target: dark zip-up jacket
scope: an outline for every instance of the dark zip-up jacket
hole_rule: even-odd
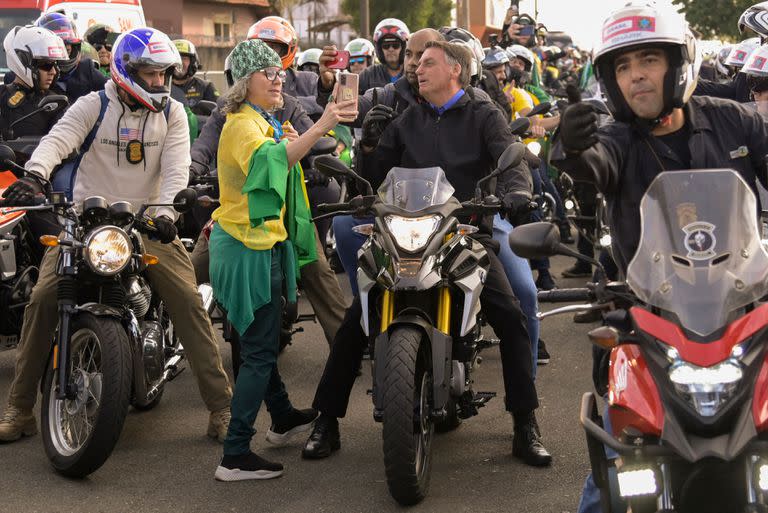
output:
[[[317,102],[317,89],[318,77],[315,73],[304,71],[298,71],[291,68],[286,70],[286,80],[283,86],[283,94],[296,98],[309,116],[318,116],[322,115],[323,109]]]
[[[455,192],[454,196],[461,201],[472,199],[476,183],[495,168],[499,157],[506,148],[516,140],[502,114],[493,102],[473,100],[471,94],[465,94],[450,108],[440,116],[428,103],[413,105],[392,121],[385,130],[375,151],[364,157],[364,172],[376,191],[392,167],[422,168],[436,166],[442,167]],[[499,177],[496,190],[500,198],[511,192],[529,194],[532,189],[532,177],[524,161],[519,167],[508,171]]]
[[[697,86],[693,94],[700,96],[708,96],[733,100],[742,103],[752,102],[747,79],[747,75],[743,73],[737,73],[733,79],[725,83],[720,83],[700,78],[697,83]]]
[[[608,206],[609,223],[613,240],[613,255],[618,266],[624,273],[638,246],[640,235],[640,202],[653,179],[663,171],[687,169],[708,169],[729,168],[738,172],[752,188],[758,198],[756,181],[766,185],[766,156],[768,152],[768,129],[759,114],[735,102],[704,96],[693,96],[684,108],[686,124],[690,134],[689,145],[692,162],[684,162],[660,139],[634,125],[616,122],[605,125],[598,131],[599,143],[577,156],[566,157],[559,139],[553,146],[552,163],[576,180],[590,182],[605,194]]]
[[[193,161],[215,168],[220,135],[227,117],[217,107],[211,114],[200,134],[191,147],[191,157]],[[298,99],[283,93],[284,108],[274,114],[276,119],[281,122],[289,121],[299,134],[306,132],[313,124]],[[221,100],[218,105],[221,106]]]
[[[359,93],[362,95],[371,88],[384,87],[392,82],[392,76],[389,74],[388,69],[385,64],[375,64],[365,69],[359,76]],[[403,78],[401,69],[401,78]]]

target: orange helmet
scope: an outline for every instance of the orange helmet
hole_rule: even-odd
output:
[[[265,41],[270,41],[279,43],[286,46],[286,50],[280,53],[283,69],[289,68],[293,63],[298,47],[298,39],[295,30],[289,22],[283,18],[276,16],[268,16],[253,24],[248,31],[247,39],[259,39]]]

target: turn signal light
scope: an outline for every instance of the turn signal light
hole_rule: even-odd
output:
[[[588,336],[591,342],[596,345],[605,349],[610,349],[616,347],[619,341],[619,333],[615,328],[607,326],[601,326],[588,332]]]
[[[373,232],[374,226],[373,224],[368,223],[366,224],[357,225],[352,227],[352,231],[359,234],[366,236],[370,236]]]
[[[158,263],[159,262],[159,258],[157,256],[146,253],[142,255],[142,263],[148,265],[154,265]]]
[[[45,246],[50,247],[54,247],[59,245],[59,241],[57,236],[53,235],[44,235],[39,238],[40,243]]]

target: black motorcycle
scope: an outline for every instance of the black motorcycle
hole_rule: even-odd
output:
[[[497,170],[478,182],[475,197],[463,204],[453,197],[454,190],[440,168],[415,169],[393,168],[375,195],[371,195],[371,185],[335,158],[319,157],[315,163],[318,169],[331,176],[345,176],[359,182],[370,195],[353,198],[349,203],[321,206],[327,215],[348,214],[373,215],[374,223],[355,227],[356,231],[370,236],[361,249],[358,274],[363,329],[369,339],[372,360],[374,419],[383,423],[383,447],[386,477],[391,495],[402,505],[416,504],[425,497],[430,479],[433,434],[436,429],[449,430],[456,427],[461,420],[472,417],[495,393],[473,391],[471,374],[480,361],[479,352],[491,344],[482,339],[479,300],[489,263],[485,247],[469,236],[479,230],[476,226],[459,223],[462,217],[494,215],[501,210],[501,203],[493,196],[482,196],[484,185],[503,172],[520,164],[526,147],[516,142],[500,157]]]
[[[109,457],[120,435],[129,405],[142,410],[151,409],[159,403],[166,383],[179,375],[184,354],[181,344],[169,337],[170,322],[162,301],[153,293],[142,273],[149,266],[158,262],[157,257],[146,253],[140,232],[151,234],[155,230],[151,220],[143,214],[149,206],[171,206],[181,212],[191,207],[195,200],[194,191],[184,190],[177,195],[172,205],[146,205],[135,214],[130,203],[120,201],[110,204],[102,197],[88,197],[77,211],[64,193],[54,192],[41,204],[6,209],[7,214],[16,211],[53,211],[62,222],[62,234],[41,236],[42,245],[59,249],[56,271],[58,286],[58,326],[42,386],[42,435],[46,453],[55,469],[65,476],[83,477],[97,470]]]

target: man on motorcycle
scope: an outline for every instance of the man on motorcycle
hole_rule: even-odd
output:
[[[167,36],[155,29],[141,28],[123,34],[114,46],[111,80],[102,94],[91,94],[76,102],[42,141],[26,165],[30,173],[46,179],[62,160],[80,147],[90,132],[96,127],[93,143],[80,162],[73,193],[76,204],[88,196],[99,195],[111,202],[130,201],[136,210],[144,203],[172,203],[175,194],[188,184],[189,140],[182,106],[168,97],[172,70],[181,67],[180,56]],[[152,238],[144,236],[146,250],[159,257],[159,263],[146,269],[149,282],[165,304],[182,341],[205,403],[210,413],[207,434],[223,442],[229,422],[232,391],[222,364],[213,330],[196,289],[193,269],[186,251],[176,236],[175,210],[159,206],[153,212],[156,231]],[[33,411],[39,382],[44,373],[57,320],[57,278],[55,271],[58,249],[51,249],[44,257],[37,283],[25,312],[15,374],[4,415],[0,420],[0,441],[12,441],[37,432]],[[42,180],[30,177],[18,180],[5,191],[4,196],[11,204],[27,204],[44,189]],[[102,105],[107,106],[97,127]]]
[[[315,116],[320,116],[324,109],[317,104],[316,98],[317,94],[317,76],[313,73],[296,70],[292,68],[298,47],[298,38],[294,27],[285,19],[275,16],[268,16],[260,20],[251,26],[247,35],[247,39],[261,39],[277,52],[281,59],[283,68],[286,72],[286,78],[283,88],[283,93],[298,99],[301,105],[310,117]]]
[[[302,267],[300,271],[302,287],[322,327],[328,343],[333,340],[341,323],[346,306],[338,281],[325,256],[322,242],[317,237],[317,260]],[[191,147],[192,164],[190,168],[190,175],[208,175],[211,163],[215,166],[221,132],[227,117],[217,108],[212,112],[199,137]],[[282,94],[283,107],[272,114],[280,123],[289,122],[300,135],[307,131],[313,123],[297,98],[285,92],[285,87]],[[192,259],[198,281],[203,282],[208,281],[208,239],[201,234],[196,244]],[[230,62],[229,56],[225,62],[225,74],[231,87]],[[314,177],[308,175],[309,170],[305,170],[305,178],[312,182]],[[315,170],[318,180],[323,177]]]
[[[368,153],[364,169],[374,188],[379,185],[388,171],[395,166],[419,168],[441,166],[455,190],[455,197],[460,200],[473,198],[476,182],[494,168],[498,157],[515,140],[502,114],[491,102],[474,100],[465,90],[469,83],[471,56],[462,46],[442,41],[429,41],[416,71],[421,96],[426,101],[408,109],[388,126],[375,149],[368,140],[363,142],[363,151]],[[505,407],[515,417],[513,455],[534,466],[545,466],[551,464],[551,457],[544,447],[534,413],[538,403],[532,372],[531,348],[524,315],[512,291],[491,239],[490,226],[484,225],[476,238],[488,249],[490,267],[480,299],[482,307],[491,325],[499,336],[506,394]],[[324,458],[340,448],[338,418],[343,417],[366,341],[360,325],[361,305],[357,298],[348,311],[334,343],[312,406],[322,412],[303,450],[304,458]],[[503,201],[514,210],[530,203],[531,177],[525,165],[502,174],[508,189]],[[440,130],[435,129],[439,120]]]
[[[4,40],[3,44],[9,67],[15,77],[12,83],[0,85],[0,135],[5,139],[46,134],[63,113],[63,108],[50,111],[41,111],[21,121],[10,130],[10,125],[37,110],[41,99],[52,94],[51,88],[59,71],[59,66],[64,63],[67,55],[64,43],[60,37],[46,29],[38,27],[15,27],[9,31]]]
[[[219,94],[212,82],[194,76],[201,67],[195,46],[192,42],[184,39],[178,39],[173,41],[182,59],[182,68],[181,72],[174,72],[173,79],[173,83],[183,91],[188,103],[189,107],[194,110],[195,105],[202,100],[216,102]]]
[[[604,33],[626,16],[637,16],[655,25],[655,32],[636,26],[632,35],[606,39],[595,54],[595,69],[615,121],[598,129],[596,112],[587,104],[578,103],[567,108],[563,115],[560,136],[553,153],[553,163],[576,179],[594,183],[607,198],[614,255],[620,269],[625,270],[636,249],[640,233],[639,202],[654,177],[663,170],[709,168],[734,168],[755,190],[757,178],[765,182],[766,164],[764,159],[768,151],[768,132],[760,116],[730,101],[707,97],[692,96],[697,80],[699,60],[696,54],[696,42],[682,16],[671,13],[665,18],[657,8],[636,4],[625,8],[608,18],[604,26]]]
[[[379,63],[368,67],[359,76],[359,91],[363,93],[372,87],[383,87],[387,84],[395,82],[403,76],[404,69],[403,67],[406,44],[410,36],[410,31],[404,22],[395,18],[388,18],[379,22],[374,29],[373,42]],[[321,59],[321,72],[323,67],[322,58]]]

